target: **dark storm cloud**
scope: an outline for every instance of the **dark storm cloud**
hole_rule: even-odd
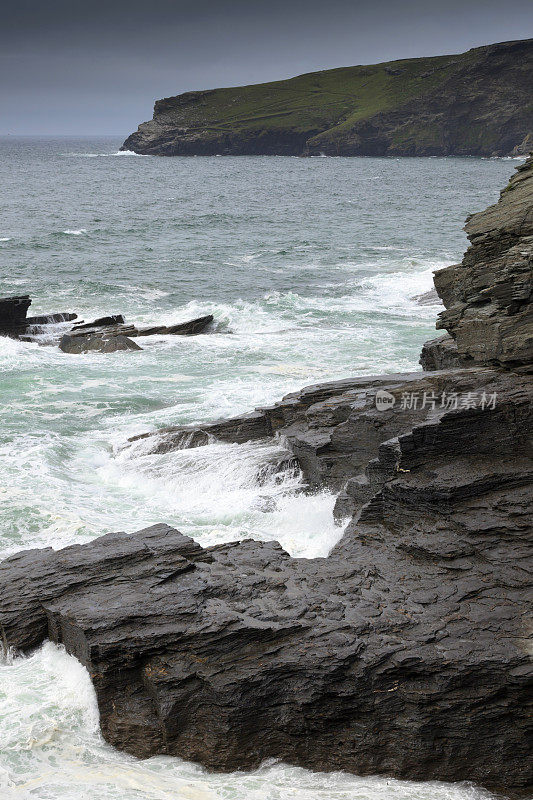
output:
[[[76,2],[72,0],[19,0],[3,10],[0,31],[0,133],[114,133],[125,136],[151,114],[154,99],[192,89],[274,80],[313,70],[400,58],[462,51],[491,42],[531,37],[533,14],[531,0],[442,0],[438,2],[418,0],[364,0],[358,3],[347,0],[288,0],[219,2],[212,0],[185,3],[166,0],[148,0]]]

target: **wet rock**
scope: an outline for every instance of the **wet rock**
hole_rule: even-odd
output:
[[[423,345],[419,362],[425,371],[439,370],[446,369],[468,365],[469,359],[460,357],[457,350],[457,346],[453,338],[449,334],[445,334],[428,341]]]
[[[31,304],[31,300],[28,295],[0,298],[0,334],[9,335],[18,328],[25,327],[27,310]]]
[[[158,431],[141,434],[130,438],[129,443],[147,439],[154,444],[150,452],[163,453],[176,449],[203,446],[214,440],[236,443],[241,443],[264,438],[270,436],[272,432],[268,417],[261,411],[255,411],[230,420],[222,420],[201,426],[171,426]]]
[[[530,370],[533,359],[533,156],[530,156],[511,179],[496,204],[468,219],[465,229],[471,244],[461,263],[435,272],[435,286],[447,309],[439,315],[437,327],[446,329],[455,340],[459,357],[470,359],[475,363]]]
[[[455,395],[458,403],[470,393],[480,401],[483,391],[487,396],[496,390],[492,384],[498,383],[499,372],[477,368],[354,378],[311,386],[290,394],[274,405],[242,416],[201,426],[171,427],[133,437],[130,442],[145,440],[151,444],[149,452],[164,453],[172,450],[205,445],[212,441],[240,443],[274,437],[286,444],[296,458],[307,486],[314,489],[326,488],[339,492],[349,478],[360,473],[375,454],[380,443],[397,435],[414,424],[438,416],[442,411],[440,405],[448,395]],[[384,394],[393,398],[393,407],[382,408],[379,401]]]
[[[391,439],[384,425],[373,449],[367,440],[363,475],[372,489],[370,501],[355,503],[352,521],[328,559],[291,559],[278,544],[247,541],[203,548],[165,525],[131,535],[115,534],[57,552],[36,550],[17,554],[0,565],[0,617],[10,645],[26,649],[48,637],[62,644],[90,669],[97,695],[103,736],[113,745],[141,757],[161,752],[195,760],[213,769],[255,768],[266,757],[317,769],[345,769],[361,774],[383,773],[410,779],[470,780],[517,797],[532,780],[527,740],[528,655],[524,619],[531,553],[531,496],[533,485],[529,432],[533,423],[533,379],[473,370],[497,396],[493,405],[438,410],[416,422],[398,412],[404,430]],[[366,405],[357,412],[362,420],[368,412]]]
[[[31,326],[43,326],[65,322],[73,321],[77,318],[77,314],[70,312],[59,312],[61,313],[56,313],[38,316],[28,317],[26,319],[26,325]]]
[[[60,340],[59,347],[64,353],[77,354],[91,352],[110,353],[127,350],[141,350],[142,348],[129,338],[123,335],[118,335],[107,337],[103,335],[93,334],[82,336],[73,336],[66,334]]]
[[[125,321],[123,315],[119,314],[115,315],[111,315],[98,318],[92,322],[85,323],[85,321],[74,326],[73,330],[78,330],[86,328],[97,328],[111,326],[115,326],[119,324],[123,324]]]
[[[441,302],[436,290],[433,286],[430,290],[421,294],[413,296],[415,297],[410,298],[415,301],[420,305],[435,305]]]
[[[179,323],[168,327],[165,332],[169,334],[184,335],[194,335],[203,332],[213,321],[213,315],[208,315],[183,323]]]
[[[120,324],[106,326],[96,327],[91,322],[91,325],[86,327],[81,326],[73,328],[68,334],[73,338],[82,338],[94,335],[109,338],[116,336],[132,336],[136,335],[136,329],[134,325],[130,324]]]
[[[213,316],[209,315],[171,326],[153,326],[139,329],[133,324],[126,324],[122,315],[115,315],[98,319],[90,323],[81,323],[73,327],[70,336],[85,336],[89,333],[94,334],[104,333],[106,337],[119,336],[138,337],[159,334],[194,335],[202,332],[213,322]]]
[[[145,336],[157,334],[192,335],[196,335],[203,332],[213,321],[213,315],[207,315],[186,322],[168,326],[154,326],[138,330],[135,335],[140,336]]]

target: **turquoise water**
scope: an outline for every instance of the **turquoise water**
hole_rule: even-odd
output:
[[[192,158],[161,159],[118,153],[118,139],[17,139],[1,138],[0,295],[30,293],[34,299],[30,314],[74,310],[85,319],[120,311],[131,323],[175,323],[209,312],[215,316],[214,330],[193,338],[158,336],[141,340],[143,352],[66,356],[55,347],[61,326],[38,342],[24,343],[0,337],[0,555],[23,548],[85,541],[111,530],[133,531],[143,525],[165,520],[205,544],[245,537],[277,539],[295,556],[325,555],[342,532],[332,521],[332,495],[302,496],[295,476],[259,484],[256,471],[276,447],[221,445],[153,457],[143,444],[126,448],[128,436],[170,424],[208,420],[245,411],[313,382],[352,375],[416,369],[421,342],[433,335],[438,305],[423,306],[411,298],[431,287],[432,270],[459,260],[467,242],[461,229],[466,215],[496,200],[514,165],[512,161],[472,159]],[[58,648],[48,645],[36,654],[0,668],[0,785],[10,798],[145,798],[328,799],[463,800],[482,797],[477,789],[325,775],[274,765],[252,775],[212,776],[173,758],[136,762],[109,749],[99,738],[92,690],[85,671]]]

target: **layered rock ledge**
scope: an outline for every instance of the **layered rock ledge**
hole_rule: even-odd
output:
[[[329,558],[293,559],[276,543],[245,541],[204,548],[165,524],[131,534],[117,533],[55,552],[51,549],[20,552],[0,564],[0,618],[8,644],[26,652],[48,637],[61,643],[89,669],[96,691],[103,734],[109,743],[142,758],[159,752],[184,757],[221,771],[254,767],[268,757],[311,768],[429,780],[470,780],[511,797],[525,796],[533,783],[530,740],[531,626],[528,616],[531,596],[533,449],[533,377],[528,374],[527,325],[513,338],[501,321],[507,316],[498,304],[490,318],[500,331],[487,350],[465,351],[468,366],[400,375],[355,378],[309,387],[252,414],[202,427],[172,428],[135,438],[156,453],[175,448],[206,446],[213,438],[237,443],[276,437],[293,453],[310,490],[326,486],[338,493],[336,516],[350,520]],[[449,281],[447,309],[481,263],[482,253],[473,242],[472,262],[463,262],[462,280]],[[507,306],[531,321],[531,306],[519,284],[520,304]],[[530,265],[531,239],[520,235],[513,244]],[[530,181],[532,159],[518,175]],[[479,231],[493,252],[496,237]],[[502,261],[503,286],[513,279]],[[465,312],[460,357],[470,316]],[[502,226],[502,242],[512,239]]]

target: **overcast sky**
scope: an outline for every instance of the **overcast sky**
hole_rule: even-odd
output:
[[[315,70],[417,56],[460,52],[486,43],[533,37],[533,3],[529,0],[365,0],[257,0],[190,0],[186,3],[168,0],[13,0],[3,7],[0,24],[0,134],[115,134],[124,137],[152,116],[153,100],[189,90],[273,80]]]

